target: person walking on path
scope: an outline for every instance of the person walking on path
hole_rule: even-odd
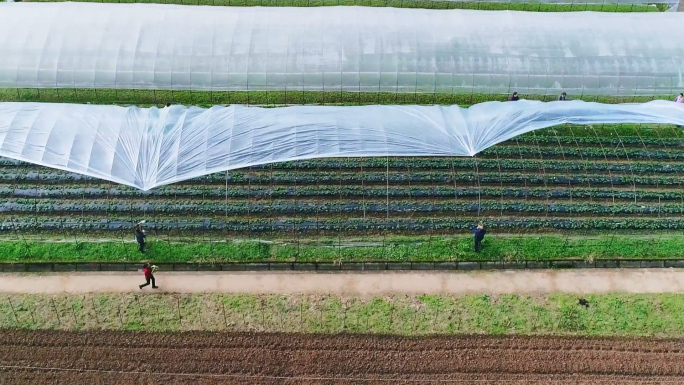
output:
[[[145,251],[145,238],[146,236],[145,231],[142,227],[142,222],[139,223],[135,225],[134,234],[137,242],[139,246],[139,251],[142,253],[146,252]]]
[[[150,281],[153,289],[157,289],[158,287],[155,282],[155,278],[153,274],[153,267],[155,266],[151,266],[147,263],[146,262],[143,266],[143,270],[142,270],[146,280],[145,284],[138,285],[141,290],[146,286],[150,285]]]
[[[484,228],[482,224],[478,224],[477,227],[473,228],[472,230],[474,233],[474,251],[478,253],[480,252],[481,248],[481,243],[486,233],[486,229]]]

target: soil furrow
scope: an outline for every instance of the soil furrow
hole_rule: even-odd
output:
[[[418,338],[372,335],[319,335],[199,333],[153,334],[122,332],[81,332],[4,330],[0,334],[0,383],[52,383],[56,384],[115,383],[215,384],[219,383],[250,384],[463,383],[492,384],[518,383],[533,384],[671,384],[684,382],[684,368],[681,364],[682,341],[649,339],[599,339],[543,337],[435,336]]]

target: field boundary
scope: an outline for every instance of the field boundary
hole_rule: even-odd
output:
[[[213,263],[154,263],[163,271],[175,271],[179,272],[190,271],[445,271],[458,270],[462,271],[493,270],[536,270],[559,269],[610,269],[633,268],[684,268],[684,259],[662,259],[658,260],[648,259],[600,259],[595,261],[575,260],[515,261],[449,261],[365,262],[239,262]],[[0,263],[0,272],[28,272],[106,272],[137,271],[141,269],[142,262],[38,262],[34,263]]]

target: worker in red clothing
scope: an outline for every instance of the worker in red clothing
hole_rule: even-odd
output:
[[[158,288],[155,283],[155,279],[153,274],[152,267],[147,263],[146,262],[143,266],[143,273],[145,277],[147,283],[139,285],[140,290],[144,287],[149,285],[151,280],[153,290]]]

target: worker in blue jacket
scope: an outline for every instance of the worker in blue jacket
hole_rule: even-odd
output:
[[[474,251],[476,252],[480,252],[481,248],[481,243],[486,233],[486,229],[484,228],[482,224],[478,224],[477,227],[471,229],[474,233]]]

